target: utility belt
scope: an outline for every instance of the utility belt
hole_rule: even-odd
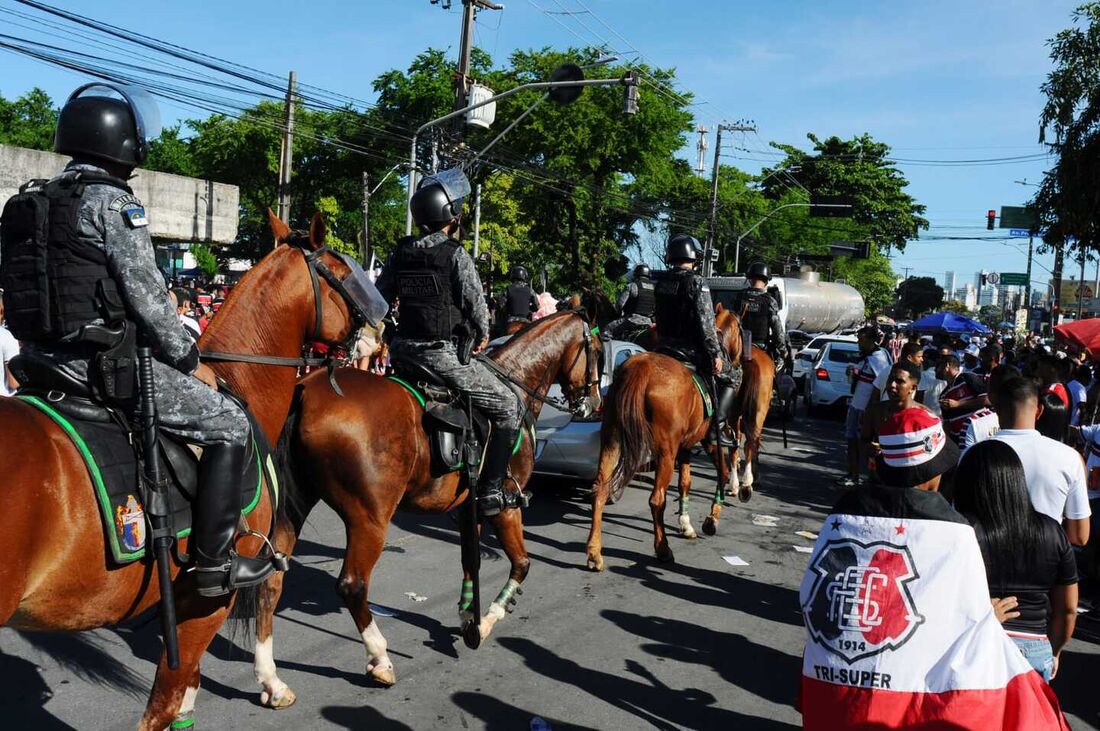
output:
[[[473,350],[477,344],[474,329],[468,326],[459,326],[450,340],[421,341],[407,337],[406,340],[423,344],[423,350],[428,351],[442,350],[448,346],[454,346],[457,357],[462,366],[469,364],[472,358]]]
[[[112,325],[94,324],[84,325],[76,332],[59,341],[41,344],[51,352],[61,357],[89,361],[88,382],[93,394],[102,402],[129,408],[137,407],[138,381],[136,353],[137,345],[137,328],[135,324],[125,320]]]

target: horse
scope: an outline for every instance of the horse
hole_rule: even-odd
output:
[[[367,674],[380,685],[392,686],[397,680],[384,637],[367,601],[371,573],[382,552],[388,527],[396,509],[425,513],[445,513],[470,503],[468,485],[461,473],[432,474],[429,438],[423,427],[424,409],[418,398],[400,383],[360,371],[341,369],[332,374],[343,396],[335,391],[325,373],[311,374],[302,380],[281,446],[290,475],[284,488],[293,504],[291,530],[279,531],[278,550],[289,553],[310,511],[321,500],[333,508],[345,524],[348,543],[336,588],[356,623],[367,652]],[[591,323],[574,311],[556,313],[533,323],[487,355],[492,367],[524,393],[524,408],[537,418],[551,383],[558,381],[570,404],[555,403],[558,408],[595,410],[600,404],[599,375],[600,341],[591,335]],[[469,603],[475,577],[478,535],[469,519],[460,519],[464,576],[460,617],[464,642],[475,649],[511,607],[529,568],[520,510],[512,508],[489,519],[512,565],[507,583],[483,617],[477,617]],[[277,675],[273,657],[272,618],[282,591],[283,575],[274,575],[261,592],[257,625],[256,675],[263,686],[261,701],[278,709],[294,702],[294,693]],[[510,462],[510,488],[520,492],[533,471],[533,445],[529,433]]]
[[[588,313],[597,327],[602,328],[619,316],[616,305],[602,290],[594,288],[584,288],[580,292],[572,294],[559,305],[562,309],[583,310]]]
[[[755,480],[754,469],[758,469],[758,456],[760,451],[764,424],[771,405],[776,377],[776,365],[774,360],[764,349],[753,346],[751,362],[743,363],[743,379],[734,408],[737,418],[734,424],[734,443],[739,444],[744,441],[744,456],[742,461],[736,448],[732,452],[731,490],[736,488],[740,502],[747,502],[751,497]],[[711,513],[704,521],[702,528],[707,535],[715,535],[723,500],[713,500],[711,508]],[[743,468],[738,466],[743,460]]]
[[[114,568],[106,545],[95,490],[81,454],[70,438],[45,414],[19,398],[0,398],[0,470],[6,477],[9,497],[0,513],[0,625],[24,631],[81,631],[113,625],[133,618],[158,604],[161,591],[151,561],[138,561]],[[324,257],[330,276],[348,276],[347,266],[324,248],[324,223],[316,216],[307,238],[276,248],[241,279],[199,341],[200,349],[231,354],[272,356],[294,362],[312,331],[314,339],[335,343],[347,340],[354,330],[350,306],[316,270]],[[179,666],[171,670],[163,653],[139,728],[146,731],[160,730],[192,713],[199,686],[201,656],[226,620],[236,595],[203,599],[196,593],[188,574],[173,566],[173,590],[177,599]],[[250,406],[267,439],[276,439],[288,412],[296,380],[296,367],[226,362],[215,365],[217,372]],[[247,519],[248,528],[263,535],[272,524],[274,509],[266,489],[261,491],[260,502]],[[242,555],[255,555],[265,546],[262,538],[248,537],[237,543]],[[269,212],[277,243],[290,240],[290,230]]]
[[[643,466],[652,460],[655,465],[654,484],[650,499],[654,533],[654,550],[659,561],[672,561],[674,557],[664,530],[665,497],[674,469],[678,469],[680,498],[679,527],[686,538],[697,537],[687,512],[691,485],[690,450],[712,432],[711,417],[707,415],[704,400],[687,366],[671,357],[654,351],[634,355],[622,365],[606,402],[601,434],[601,447],[598,470],[592,492],[593,517],[587,544],[587,565],[590,570],[601,571],[606,567],[602,555],[602,512],[610,497],[617,501],[628,483]],[[730,360],[735,363],[741,358],[740,318],[719,305],[716,311],[716,325],[721,346]],[[731,473],[725,450],[712,443],[707,446],[719,474],[715,502],[724,499],[723,491]]]

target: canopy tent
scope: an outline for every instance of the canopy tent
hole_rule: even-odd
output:
[[[1088,351],[1091,357],[1095,358],[1100,357],[1100,317],[1065,323],[1054,328],[1055,337],[1060,340],[1075,345]]]
[[[970,318],[950,312],[940,312],[931,314],[921,318],[912,323],[911,329],[920,332],[943,332],[955,334],[968,333],[977,333],[988,334],[992,331],[983,324]]]

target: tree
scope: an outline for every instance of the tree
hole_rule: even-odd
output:
[[[790,183],[793,178],[801,188],[800,194],[805,203],[810,196],[828,196],[850,201],[853,207],[850,220],[813,218],[803,228],[834,231],[875,241],[878,245],[903,251],[907,241],[918,236],[921,229],[927,229],[930,223],[922,216],[927,208],[904,191],[909,182],[889,159],[890,147],[865,134],[846,141],[834,136],[822,139],[810,132],[807,137],[813,145],[813,153],[807,152],[790,145],[772,143],[773,147],[785,153],[787,157],[773,168],[764,170],[763,188],[768,197],[776,201],[792,193]]]
[[[901,282],[897,289],[899,311],[914,319],[939,307],[943,303],[944,291],[932,277],[911,277]]]
[[[1039,224],[1048,227],[1043,241],[1047,246],[1058,245],[1069,236],[1077,237],[1075,248],[1089,250],[1100,248],[1100,160],[1100,2],[1088,2],[1077,8],[1073,15],[1074,27],[1062,31],[1048,41],[1054,66],[1041,88],[1047,99],[1040,118],[1039,142],[1047,142],[1056,159],[1031,203],[1039,218]]]
[[[9,101],[0,96],[0,144],[5,144],[39,150],[52,151],[58,112],[48,94],[40,88],[36,87],[13,101]]]
[[[203,271],[208,280],[212,280],[217,273],[218,267],[218,262],[212,251],[206,246],[202,244],[192,244],[189,251],[194,258],[198,267]]]
[[[951,300],[944,303],[941,307],[942,311],[949,312],[966,316],[970,316],[971,312],[970,308],[967,307],[965,303],[958,300]]]
[[[1004,313],[1001,307],[996,305],[984,305],[979,308],[977,315],[977,319],[983,324],[995,330],[999,327],[999,325],[1004,319]]]

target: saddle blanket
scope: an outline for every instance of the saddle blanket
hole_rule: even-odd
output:
[[[63,414],[47,401],[31,395],[16,395],[20,399],[48,415],[71,439],[83,459],[93,485],[111,555],[116,564],[123,565],[141,559],[145,554],[147,523],[141,499],[139,464],[128,433],[115,420],[95,421],[79,418],[70,413]],[[161,434],[161,468],[169,484],[170,521],[178,539],[190,535],[192,524],[191,507],[197,480],[197,459],[188,447],[169,440]],[[247,515],[255,509],[261,495],[262,473],[259,452],[253,440],[251,458],[243,487],[242,515]],[[277,490],[273,466],[269,456],[266,466],[271,486]]]

